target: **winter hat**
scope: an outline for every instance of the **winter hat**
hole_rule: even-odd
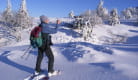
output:
[[[44,22],[48,23],[48,17],[44,15],[41,15],[40,17],[40,21],[43,22]]]

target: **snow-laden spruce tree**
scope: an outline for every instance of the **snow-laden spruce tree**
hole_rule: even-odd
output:
[[[7,6],[6,10],[2,13],[2,22],[3,22],[2,26],[5,27],[5,28],[10,35],[15,36],[18,41],[19,36],[16,35],[20,33],[17,33],[20,31],[17,31],[16,27],[15,23],[16,25],[16,12],[13,12],[11,6],[12,8],[11,1],[9,0],[7,0]],[[3,34],[4,34],[4,33],[3,32]]]
[[[102,19],[107,20],[109,16],[108,14],[108,10],[107,9],[103,7],[104,1],[102,0],[100,0],[100,2],[97,7],[96,12],[97,10],[97,15],[102,18]]]
[[[135,18],[138,16],[138,7],[133,7],[135,8],[130,7],[126,9],[130,10],[131,13],[134,19]]]
[[[83,19],[82,16],[75,16],[74,19],[73,25],[73,29],[79,29],[79,31],[82,27],[83,21],[82,23]]]
[[[118,14],[117,9],[113,9],[110,13],[110,15],[109,24],[113,26],[117,24],[120,24],[120,22]]]
[[[138,7],[134,7],[134,8],[131,7],[127,9],[131,10],[130,11],[132,15],[133,20],[136,20],[138,24]]]
[[[11,5],[11,1],[9,0],[7,0],[7,7],[3,13],[2,14],[2,19],[5,23],[6,24],[11,24],[9,25],[13,24],[13,15],[11,7],[13,7]]]
[[[128,19],[132,18],[132,14],[130,10],[128,8],[126,11],[126,19]]]
[[[75,18],[74,16],[75,20],[73,24],[73,25],[75,29],[79,29],[79,30],[83,28],[86,20],[87,21],[88,21],[90,16],[91,16],[91,10],[89,10],[83,13],[79,16],[75,16]]]
[[[69,14],[69,18],[74,18],[75,15],[72,9],[71,12]]]
[[[11,6],[12,8],[11,1],[9,0],[7,0],[7,6],[5,10],[5,11],[2,12],[1,17],[1,23],[2,27],[5,27],[7,31],[8,30],[10,33],[11,34],[12,33],[14,26],[15,21],[14,16],[15,16],[14,11],[13,13]],[[13,33],[15,33],[14,31]]]
[[[98,16],[96,12],[96,11],[87,10],[87,11],[81,14],[81,15],[83,19],[81,20],[83,20],[82,23],[83,21],[81,29],[81,33],[85,41],[86,40],[89,38],[92,38],[93,27],[98,24],[102,24],[102,20],[101,17]]]
[[[21,6],[19,10],[16,15],[16,27],[20,27],[22,31],[22,29],[25,29],[31,26],[32,24],[31,18],[29,17],[28,12],[26,6],[26,0],[22,0]]]
[[[128,19],[132,18],[132,14],[130,10],[128,9],[126,9],[122,11],[122,15],[124,16],[124,19]]]
[[[12,5],[11,6],[11,1],[9,0],[7,0],[7,7],[5,11],[1,14],[1,18],[0,19],[2,20],[0,20],[2,24],[1,24],[3,28],[4,26],[9,33],[11,35],[17,38],[15,39],[18,41],[22,40],[21,39],[21,32],[22,30],[27,28],[31,26],[32,26],[32,21],[28,14],[26,6],[26,0],[22,0],[21,6],[18,12],[12,11],[11,7]]]
[[[121,12],[121,15],[123,16],[121,16],[124,20],[129,19],[135,21],[137,21],[138,24],[138,7],[130,7],[125,9]]]
[[[88,10],[81,14],[82,18],[83,16],[84,21],[88,21],[88,19],[92,26],[93,25],[94,26],[98,24],[102,24],[103,22],[102,23],[102,18],[98,16],[96,11]]]
[[[29,17],[28,12],[26,6],[26,0],[22,0],[22,2],[19,10],[16,14],[15,21],[16,19],[14,30],[15,28],[16,33],[14,34],[17,38],[18,42],[19,41],[21,40],[21,31],[24,29],[26,29],[32,26],[32,22],[30,16]]]
[[[91,34],[92,36],[93,26],[94,25],[91,25],[90,19],[86,21],[84,21],[83,28],[81,29],[82,31],[82,36],[84,39],[85,40],[86,40],[91,37],[92,37]]]

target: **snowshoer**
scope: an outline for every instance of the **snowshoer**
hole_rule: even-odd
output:
[[[57,19],[56,22],[56,28],[58,28],[58,25],[61,23],[59,19]]]
[[[44,54],[45,53],[48,58],[48,76],[56,75],[57,73],[58,72],[53,69],[54,65],[54,56],[52,50],[51,51],[50,45],[52,45],[51,40],[51,36],[50,35],[51,33],[55,33],[57,30],[54,28],[50,28],[49,24],[47,23],[49,23],[49,19],[44,15],[42,15],[41,17],[40,15],[40,20],[41,22],[39,26],[40,28],[41,26],[42,31],[41,35],[42,33],[42,46],[38,47],[38,54],[36,64],[35,71],[35,75],[38,75],[41,71],[41,64]]]

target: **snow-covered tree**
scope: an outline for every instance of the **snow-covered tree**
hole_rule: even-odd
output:
[[[85,21],[90,20],[90,23],[94,26],[98,24],[102,24],[102,18],[98,16],[96,11],[87,10],[87,11],[80,15],[84,16],[83,17]]]
[[[122,15],[123,15],[125,19],[129,19],[132,18],[132,14],[130,10],[128,9],[122,11]]]
[[[113,25],[120,24],[119,18],[118,14],[117,9],[113,9],[110,13],[110,15],[109,24],[113,26]]]
[[[74,18],[75,15],[74,14],[73,9],[69,14],[69,18]]]
[[[82,23],[83,19],[82,16],[76,16],[74,17],[75,19],[73,23],[73,28],[76,29],[81,29],[83,22]]]
[[[134,7],[134,8],[131,7],[126,9],[130,10],[131,13],[133,17],[136,17],[138,14],[138,7]]]
[[[131,11],[130,10],[126,10],[126,18],[128,19],[132,17]]]
[[[90,18],[90,23],[94,26],[98,24],[102,24],[103,22],[102,18],[97,15],[95,11],[92,11],[92,16]]]
[[[100,17],[102,17],[102,19],[108,19],[108,10],[107,9],[103,7],[104,1],[102,0],[100,0],[100,2],[98,6],[97,7],[97,15]]]
[[[7,0],[7,7],[5,11],[3,12],[2,17],[3,21],[8,24],[12,24],[13,22],[13,15],[11,7],[11,1],[9,0]]]
[[[101,24],[102,22],[102,21],[101,17],[97,16],[97,15],[96,11],[88,10],[86,11],[85,12],[81,14],[82,18],[82,25],[81,29],[80,27],[82,36],[84,39],[85,40],[89,39],[87,38],[92,38],[92,36],[91,36],[93,31],[93,27],[98,24]]]
[[[126,8],[126,9],[122,11],[122,15],[124,18],[125,19],[131,19],[136,20],[138,15],[138,7],[133,7],[135,8],[130,7],[128,8]]]
[[[1,16],[0,14],[0,19],[1,25],[4,29],[5,27],[8,33],[9,34],[15,37],[17,41],[20,41],[21,39],[21,32],[22,30],[27,28],[31,26],[32,26],[32,20],[28,14],[26,6],[26,0],[22,0],[21,6],[18,12],[14,11],[13,12],[11,8],[12,4],[11,6],[11,1],[9,0],[7,0],[7,6],[4,12],[2,12]]]
[[[82,30],[81,32],[82,36],[84,39],[85,40],[86,40],[90,37],[91,37],[93,29],[93,25],[91,25],[90,19],[86,21],[84,21],[83,29],[82,27],[81,31]]]
[[[26,6],[26,0],[22,0],[21,6],[16,16],[16,27],[21,27],[19,28],[24,29],[30,27],[32,24],[31,19],[28,14],[28,12]]]

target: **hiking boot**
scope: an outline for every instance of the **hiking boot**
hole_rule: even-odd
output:
[[[59,74],[59,71],[54,71],[52,72],[48,72],[48,75],[49,77],[54,76]]]
[[[39,75],[41,73],[36,71],[35,70],[34,75]]]

